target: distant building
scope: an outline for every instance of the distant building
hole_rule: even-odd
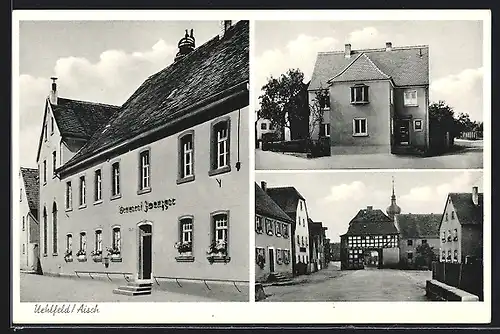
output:
[[[21,246],[20,255],[20,269],[24,271],[30,271],[32,272],[39,271],[39,222],[38,218],[39,196],[39,184],[38,169],[26,168],[21,167],[19,175],[20,181],[20,196],[19,200],[20,204],[21,224],[20,222],[21,235],[20,242]]]
[[[260,144],[264,138],[266,134],[274,134],[277,136],[279,135],[279,131],[274,127],[271,121],[267,119],[259,118],[256,123],[256,141],[259,145]]]
[[[330,243],[330,257],[331,261],[341,261],[341,243],[339,242],[333,242],[335,243]]]
[[[292,226],[294,222],[266,193],[265,181],[262,188],[255,184],[255,258],[256,262],[255,267],[255,279],[257,282],[266,281],[270,275],[280,274],[286,276],[292,276]]]
[[[294,222],[292,226],[292,254],[294,274],[300,274],[305,273],[306,269],[299,269],[306,265],[305,268],[310,263],[309,242],[308,213],[305,198],[293,187],[276,187],[274,188],[267,188],[267,193],[278,205]]]
[[[310,265],[310,271],[313,272],[320,270],[326,267],[325,246],[326,233],[327,227],[323,227],[321,222],[314,222],[309,217],[308,221],[309,233],[309,239]]]
[[[371,266],[379,268],[396,267],[399,262],[399,232],[395,226],[393,220],[390,218],[379,209],[374,209],[371,205],[365,209],[361,209],[349,223],[348,231],[343,235],[341,235],[341,269],[361,269],[367,266]]]
[[[445,262],[466,263],[472,261],[481,261],[483,258],[483,221],[484,217],[483,198],[483,193],[478,193],[478,187],[473,187],[471,193],[449,193],[446,202],[439,228],[440,238],[440,261]]]
[[[344,51],[320,52],[317,57],[308,91],[310,105],[318,90],[328,90],[329,98],[325,104],[325,113],[321,124],[317,124],[312,138],[329,137],[332,154],[367,152],[416,153],[426,153],[430,147],[429,124],[429,47],[425,45],[394,47],[389,41],[384,48],[352,50],[351,44],[345,44]]]
[[[415,260],[418,255],[417,251],[417,247],[421,245],[426,244],[431,247],[437,260],[440,246],[439,231],[439,227],[441,220],[441,214],[397,214],[395,217],[395,224],[400,234],[399,244],[400,252],[400,263],[402,267],[415,267]],[[425,264],[430,268],[430,263]]]

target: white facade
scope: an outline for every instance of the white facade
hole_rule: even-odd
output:
[[[308,220],[308,216],[306,204],[305,200],[299,199],[297,206],[296,215],[295,239],[294,241],[296,246],[295,249],[295,262],[310,263],[309,244],[310,240],[309,239]]]
[[[460,262],[462,254],[461,245],[461,226],[456,214],[456,212],[450,197],[448,197],[440,228],[440,241],[439,262]]]

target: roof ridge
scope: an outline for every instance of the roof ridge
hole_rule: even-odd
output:
[[[392,50],[407,50],[423,48],[429,48],[429,45],[423,44],[421,45],[414,45],[395,47],[393,45]],[[367,48],[365,49],[354,49],[350,51],[353,53],[374,52],[387,52],[385,48]],[[339,50],[337,51],[321,51],[317,53],[319,54],[342,54],[346,52],[343,50]]]
[[[97,105],[116,108],[121,108],[121,106],[97,102],[83,100],[69,99],[71,98],[58,97],[61,99],[72,101],[80,103],[87,104]],[[56,104],[52,104],[51,102],[51,106],[59,106]]]

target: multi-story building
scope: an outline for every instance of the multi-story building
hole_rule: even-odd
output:
[[[474,261],[481,261],[483,258],[483,222],[484,218],[483,205],[483,193],[478,193],[478,187],[474,186],[471,193],[449,193],[447,197],[443,214],[439,225],[440,243],[440,262],[445,262],[466,263]]]
[[[308,221],[309,227],[309,247],[311,267],[311,272],[314,272],[320,270],[326,266],[325,247],[326,232],[327,228],[322,226],[322,222],[314,222],[310,217]]]
[[[20,269],[24,271],[35,272],[39,272],[39,227],[38,214],[39,200],[39,184],[38,169],[26,168],[21,167],[19,172],[20,196],[19,200],[20,204],[21,224],[20,228],[21,232],[20,245],[21,243],[20,258]]]
[[[193,30],[179,41],[179,50],[172,64],[147,79],[122,106],[113,106],[58,97],[56,80],[46,101],[37,160],[40,172],[41,262],[44,273],[72,275],[77,271],[121,273],[137,280],[151,281],[180,277],[184,278],[248,283],[249,254],[248,233],[249,170],[248,161],[249,47],[249,21],[222,21],[221,33],[196,49]]]
[[[435,257],[437,258],[440,246],[439,231],[439,227],[441,220],[441,214],[396,214],[394,221],[396,226],[400,234],[399,242],[400,254],[400,263],[403,268],[407,267],[411,268],[415,267],[418,254],[417,250],[419,246],[426,244],[430,247],[433,252]],[[429,258],[427,258],[425,262],[428,267],[430,268]]]
[[[388,41],[385,48],[353,50],[350,44],[346,44],[344,51],[320,52],[317,57],[308,91],[310,104],[314,101],[317,91],[323,90],[328,94],[328,98],[321,102],[324,106],[324,114],[320,123],[316,124],[312,138],[329,137],[332,154],[365,152],[418,153],[426,153],[429,149],[429,115],[428,111],[429,89],[429,49],[427,45],[395,47]]]
[[[257,282],[265,281],[272,275],[292,276],[292,240],[291,227],[294,222],[266,193],[266,183],[262,181],[262,188],[255,184],[255,242],[256,252],[255,257],[256,261],[255,270],[255,278]]]
[[[309,244],[308,211],[307,213],[306,199],[293,187],[276,187],[274,188],[267,188],[267,193],[280,208],[293,220],[294,224],[292,224],[292,254],[294,274],[296,274],[299,269],[302,265],[306,265],[306,271],[310,263]]]

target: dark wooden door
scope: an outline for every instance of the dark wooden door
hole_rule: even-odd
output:
[[[402,145],[409,145],[410,143],[410,121],[408,120],[399,120],[397,121],[396,122],[396,140],[397,144]]]
[[[152,240],[151,225],[142,225],[140,228],[140,236],[139,241],[140,239],[139,251],[140,279],[151,279],[152,267]]]
[[[270,250],[269,248],[269,257],[270,271],[271,273],[274,272],[275,268],[274,251],[275,250],[271,248]]]

